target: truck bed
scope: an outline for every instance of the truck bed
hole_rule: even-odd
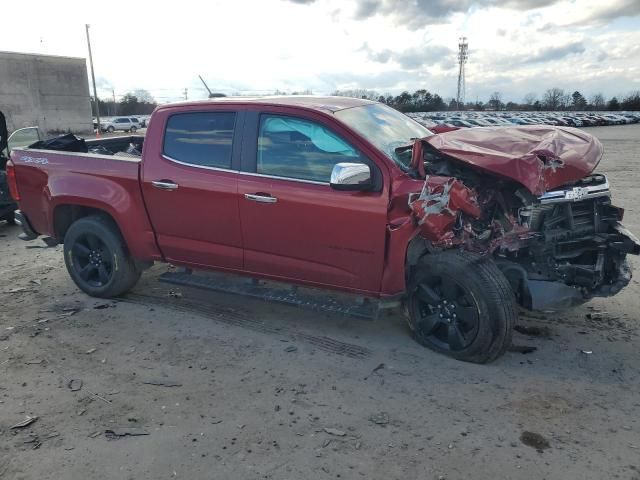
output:
[[[132,253],[138,254],[140,258],[149,258],[150,252],[157,252],[154,234],[147,215],[140,187],[141,157],[118,153],[134,142],[141,144],[144,137],[127,136],[90,140],[86,142],[89,149],[100,147],[105,149],[105,154],[60,151],[43,149],[25,148],[14,149],[11,154],[21,197],[20,208],[27,216],[32,227],[37,233],[50,236],[62,241],[57,234],[61,222],[71,221],[78,205],[108,212],[119,225]]]

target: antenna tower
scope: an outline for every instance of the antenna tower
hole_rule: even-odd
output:
[[[467,37],[460,37],[458,46],[459,48],[458,53],[459,73],[458,77],[457,92],[456,103],[458,109],[464,108],[466,83],[465,78],[465,65],[467,61],[468,57],[468,48]]]

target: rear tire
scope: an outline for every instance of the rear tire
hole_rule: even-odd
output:
[[[462,251],[447,251],[424,256],[416,268],[409,283],[407,306],[409,325],[419,343],[428,348],[456,359],[476,363],[489,363],[504,354],[511,344],[512,332],[517,319],[515,296],[507,280],[491,258]]]
[[[82,218],[73,223],[66,233],[64,240],[64,254],[66,267],[72,279],[81,290],[91,296],[103,298],[115,297],[128,291],[136,284],[141,274],[134,261],[129,254],[124,241],[117,227],[111,219],[105,216],[96,215]]]
[[[136,133],[137,129],[136,127],[131,127],[130,132],[132,133]]]

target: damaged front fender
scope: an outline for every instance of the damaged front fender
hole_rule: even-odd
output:
[[[422,236],[437,245],[452,245],[455,234],[455,224],[461,212],[475,219],[480,218],[482,212],[475,191],[464,185],[461,181],[451,177],[427,176],[421,192],[417,197],[411,195],[409,199],[409,206],[419,225]]]

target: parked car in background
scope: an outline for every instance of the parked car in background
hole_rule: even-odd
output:
[[[136,132],[140,127],[138,122],[134,122],[131,117],[116,117],[106,120],[101,120],[101,130],[107,132],[121,131],[130,132]]]

